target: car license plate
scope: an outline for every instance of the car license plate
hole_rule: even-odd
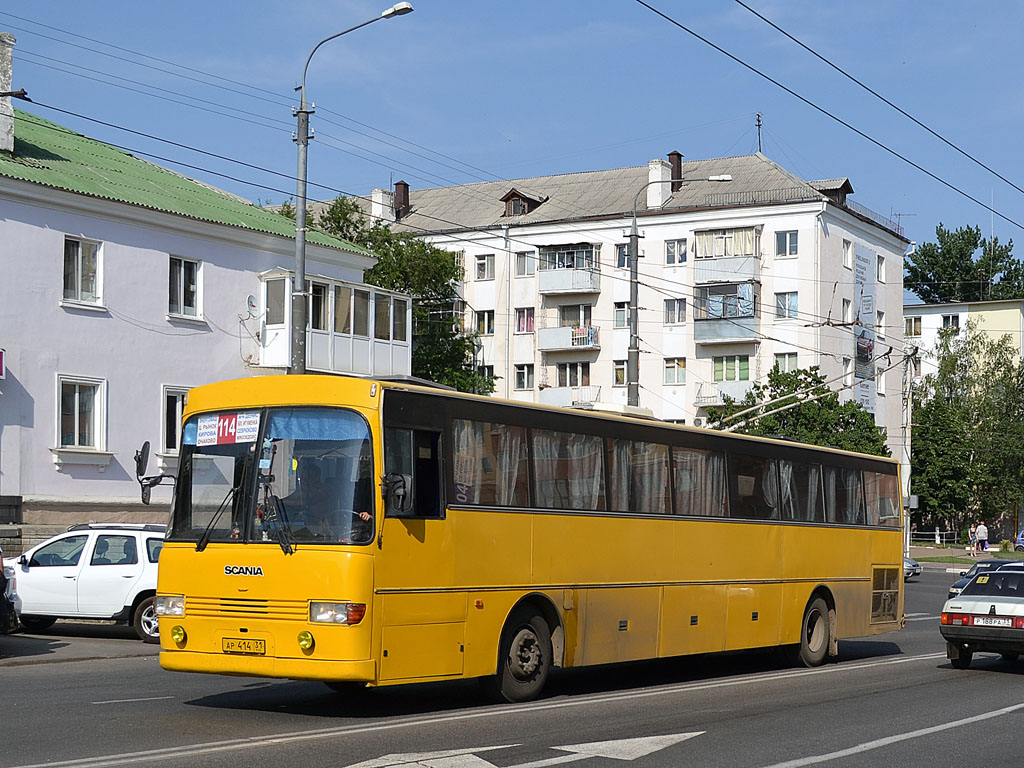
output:
[[[266,651],[265,639],[222,638],[222,649],[224,653],[256,655],[265,655]]]
[[[975,617],[973,624],[980,626],[985,626],[1008,627],[1012,625],[1012,619],[1008,617]]]

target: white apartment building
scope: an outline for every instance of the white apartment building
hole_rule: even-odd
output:
[[[761,154],[686,162],[675,152],[646,166],[414,190],[401,181],[391,190],[375,190],[367,213],[393,222],[392,227],[422,235],[435,245],[459,253],[465,267],[466,322],[481,335],[480,365],[498,376],[496,396],[568,406],[621,408],[627,401],[628,304],[630,293],[627,235],[635,206],[641,233],[639,263],[640,405],[662,419],[701,426],[708,407],[722,404],[726,396],[739,400],[777,364],[785,369],[817,367],[846,398],[859,398],[887,431],[893,455],[899,455],[902,330],[902,257],[908,242],[896,224],[847,199],[854,189],[846,178],[806,182]]]

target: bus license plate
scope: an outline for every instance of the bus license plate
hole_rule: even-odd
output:
[[[976,625],[985,626],[1008,627],[1012,625],[1012,621],[1011,618],[997,617],[976,617],[973,623]]]
[[[224,653],[256,655],[265,655],[266,651],[265,639],[222,638],[222,649]]]

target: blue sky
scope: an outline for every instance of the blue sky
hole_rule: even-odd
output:
[[[676,149],[690,159],[746,154],[756,150],[755,112],[763,114],[763,152],[805,180],[849,176],[860,204],[900,221],[912,241],[933,241],[935,225],[977,225],[1005,239],[1024,240],[1019,229],[794,98],[632,0],[577,2],[562,1],[413,0],[415,13],[375,24],[323,45],[310,65],[306,93],[317,105],[309,160],[310,198],[332,198],[340,192],[362,194],[404,178],[413,188],[637,165]],[[88,135],[162,158],[159,162],[250,199],[279,202],[293,195],[296,160],[291,109],[306,57],[319,39],[378,15],[390,0],[133,3],[42,0],[32,4],[0,5],[0,29],[16,35],[14,88],[25,88],[38,105],[17,105]],[[894,3],[875,0],[844,4],[789,0],[744,0],[757,11],[1016,184],[1024,188],[1024,154],[1017,150],[1021,121],[1019,30],[1024,28],[1024,5],[1012,3]],[[1024,194],[977,166],[838,74],[732,0],[696,3],[650,0],[661,11],[1010,219],[1024,224]],[[257,166],[245,167],[86,120],[91,118]]]

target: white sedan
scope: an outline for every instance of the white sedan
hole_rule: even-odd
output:
[[[975,652],[989,652],[1001,654],[1004,661],[1013,663],[1024,650],[1024,568],[1002,568],[978,574],[957,596],[947,600],[941,614],[939,631],[947,643],[947,655],[955,669],[965,669],[969,667]]]

